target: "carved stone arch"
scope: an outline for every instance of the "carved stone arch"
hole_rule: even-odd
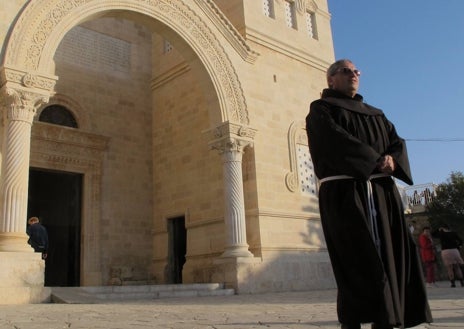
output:
[[[11,32],[4,58],[4,70],[8,68],[16,71],[13,83],[22,84],[23,77],[28,74],[35,78],[44,76],[50,79],[54,72],[53,56],[60,42],[66,33],[73,27],[87,20],[104,15],[109,15],[113,12],[125,12],[144,16],[144,21],[157,20],[179,35],[195,53],[203,65],[216,91],[221,114],[221,122],[235,122],[248,125],[249,121],[244,94],[237,74],[231,60],[219,41],[218,36],[225,31],[231,35],[230,39],[238,40],[237,34],[221,20],[217,20],[215,24],[208,25],[201,14],[207,11],[206,16],[219,16],[213,2],[207,2],[208,6],[199,6],[196,1],[188,2],[172,0],[129,0],[125,1],[107,0],[70,0],[66,1],[58,0],[31,0],[26,6],[18,18]],[[211,29],[218,26],[218,22],[224,25],[220,32]],[[240,41],[246,52],[251,52],[244,42]],[[54,81],[49,83],[47,87],[51,90],[54,85]]]
[[[38,121],[41,113],[46,107],[53,105],[59,105],[64,106],[67,110],[71,112],[75,119],[78,125],[79,129],[84,130],[88,130],[89,126],[89,116],[88,112],[83,109],[80,104],[70,97],[62,94],[56,94],[51,97],[48,103],[43,105],[39,108],[35,117],[35,121]]]

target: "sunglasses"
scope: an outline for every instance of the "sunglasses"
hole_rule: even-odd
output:
[[[337,69],[333,75],[334,75],[339,72],[344,74],[345,75],[349,75],[354,74],[354,75],[359,77],[361,75],[361,71],[357,70],[358,69],[353,69],[353,70],[347,67],[345,67]]]

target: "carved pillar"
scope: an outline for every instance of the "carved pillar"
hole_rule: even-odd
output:
[[[252,253],[248,250],[248,245],[246,241],[246,229],[244,199],[242,171],[242,156],[245,148],[252,145],[252,140],[256,131],[243,126],[227,123],[215,129],[214,134],[215,140],[210,143],[213,149],[218,149],[223,158],[224,185],[225,207],[225,214],[224,214],[227,239],[224,252],[221,257],[253,257]]]
[[[27,83],[34,83],[23,77],[21,86],[7,82],[8,70],[4,70],[2,78],[3,82],[0,94],[3,117],[2,159],[0,193],[0,251],[33,251],[27,243],[26,227],[27,213],[29,168],[31,133],[32,122],[37,108],[48,101],[48,96],[34,88],[28,88]]]

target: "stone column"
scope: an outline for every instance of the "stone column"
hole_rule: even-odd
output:
[[[30,147],[32,121],[37,107],[47,100],[43,94],[33,92],[22,89],[6,88],[5,85],[1,92],[3,119],[2,160],[0,194],[0,251],[34,251],[27,243],[26,226],[27,214]]]
[[[248,245],[246,241],[246,228],[244,199],[242,169],[242,156],[245,148],[252,145],[252,139],[256,131],[238,124],[227,123],[215,129],[214,134],[215,140],[210,143],[213,149],[218,149],[223,158],[224,186],[225,208],[225,214],[224,214],[227,239],[224,252],[221,257],[226,258],[231,257],[235,258],[240,257],[253,257],[253,255],[248,249]]]

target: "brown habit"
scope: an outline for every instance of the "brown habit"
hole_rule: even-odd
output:
[[[360,95],[350,98],[333,90],[325,89],[322,98],[313,102],[306,120],[306,124],[311,154],[316,174],[319,179],[332,176],[347,175],[354,179],[337,179],[322,183],[319,192],[319,201],[322,225],[338,288],[337,306],[339,321],[343,323],[366,323],[373,322],[401,327],[412,327],[424,322],[433,322],[427,300],[421,267],[418,256],[416,246],[406,226],[401,198],[392,177],[375,178],[371,181],[375,206],[377,213],[376,219],[380,241],[380,248],[376,248],[373,237],[373,228],[368,218],[367,179],[376,172],[376,164],[381,155],[390,154],[396,162],[396,169],[393,175],[408,184],[412,184],[408,158],[404,140],[398,136],[394,127],[381,111],[365,103]]]

